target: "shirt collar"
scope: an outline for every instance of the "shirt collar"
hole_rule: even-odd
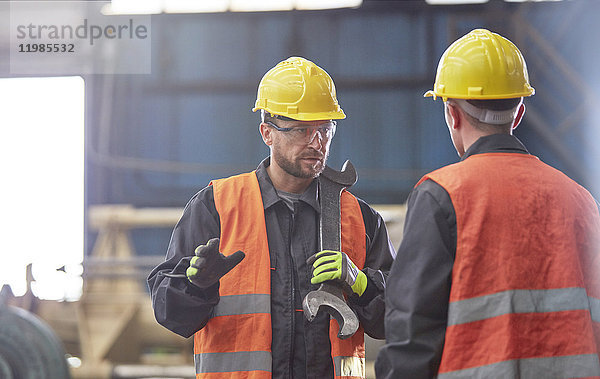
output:
[[[264,209],[268,208],[279,202],[283,202],[283,200],[279,197],[275,188],[272,183],[267,171],[267,168],[270,164],[270,157],[267,157],[259,164],[256,170],[256,173],[262,197]],[[309,186],[300,197],[299,200],[304,202],[314,208],[318,214],[320,211],[318,199],[318,187],[317,180],[313,180]]]
[[[494,134],[481,137],[470,146],[460,160],[464,160],[470,156],[477,154],[488,153],[516,153],[529,154],[528,150],[525,147],[514,135],[504,134]]]

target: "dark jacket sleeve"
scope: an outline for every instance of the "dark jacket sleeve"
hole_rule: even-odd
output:
[[[408,207],[404,230],[404,236],[387,281],[385,328],[386,332],[386,344],[380,349],[375,366],[377,378],[434,378],[439,367],[444,342],[452,271],[456,249],[456,216],[448,193],[434,181],[427,180],[413,190],[408,200]]]
[[[366,231],[367,247],[365,263],[363,270],[367,277],[367,287],[362,296],[352,295],[348,300],[350,306],[357,314],[366,333],[373,338],[381,339],[385,338],[384,324],[385,308],[385,297],[386,279],[395,256],[396,252],[389,238],[383,217],[363,201],[359,199]]]
[[[209,239],[220,236],[220,228],[219,217],[215,208],[212,187],[207,187],[195,195],[188,203],[185,208],[182,216],[173,231],[166,255],[165,261],[152,270],[148,278],[148,283],[152,299],[152,304],[157,322],[170,330],[184,337],[189,337],[204,326],[210,318],[214,307],[219,302],[219,283],[213,286],[203,290],[193,285],[185,278],[168,278],[163,273],[171,273],[184,274],[189,265],[189,261],[198,245],[206,244]]]

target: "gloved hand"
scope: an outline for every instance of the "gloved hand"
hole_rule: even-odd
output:
[[[313,275],[311,279],[311,284],[317,284],[329,280],[337,280],[350,287],[352,291],[360,296],[363,294],[367,286],[367,278],[365,274],[357,268],[345,253],[331,250],[323,250],[310,257],[307,261],[308,264],[312,264],[314,268]]]
[[[242,251],[238,251],[228,256],[225,256],[219,252],[219,238],[213,238],[205,245],[198,246],[195,250],[195,256],[190,261],[190,265],[186,271],[186,275],[189,281],[200,288],[207,288],[219,281],[220,278],[226,274],[244,259],[245,255]]]

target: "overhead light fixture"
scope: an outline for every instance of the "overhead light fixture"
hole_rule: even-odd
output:
[[[163,0],[112,0],[110,6],[103,8],[103,12],[107,14],[154,14],[161,13],[162,10]]]
[[[230,3],[229,10],[235,12],[260,11],[282,11],[293,10],[295,1],[293,0],[231,0]]]
[[[165,1],[163,0],[162,10],[166,13],[200,13],[223,12],[227,11],[229,7],[229,0],[213,0],[209,1],[187,0],[171,0]]]
[[[363,0],[296,0],[296,9],[302,10],[306,10],[315,9],[313,10],[322,9],[326,9],[349,8],[354,8],[358,7],[362,4]]]
[[[299,10],[316,10],[350,8],[355,8],[361,6],[364,0],[212,0],[208,1],[190,0],[112,0],[110,4],[103,8],[103,13],[108,14],[146,14],[169,13],[214,13],[231,11],[234,12],[288,11],[296,9]]]
[[[562,1],[564,0],[503,0],[506,2],[557,2]]]
[[[452,5],[473,4],[480,4],[489,2],[489,0],[425,0],[427,4],[434,5]],[[553,2],[564,1],[562,0],[503,0],[506,2],[549,2],[547,1]]]
[[[453,5],[472,4],[479,4],[486,3],[490,0],[426,0],[426,3],[432,5]]]

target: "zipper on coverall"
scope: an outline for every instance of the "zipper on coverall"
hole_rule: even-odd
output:
[[[289,368],[289,377],[293,378],[294,355],[295,339],[295,282],[294,277],[295,263],[293,258],[292,249],[292,236],[294,229],[294,225],[297,208],[297,204],[298,203],[294,202],[294,209],[291,215],[290,220],[290,224],[288,236],[289,236],[288,242],[289,250],[290,277],[291,283],[291,294],[290,298],[291,316],[290,341],[291,341],[290,347]]]

